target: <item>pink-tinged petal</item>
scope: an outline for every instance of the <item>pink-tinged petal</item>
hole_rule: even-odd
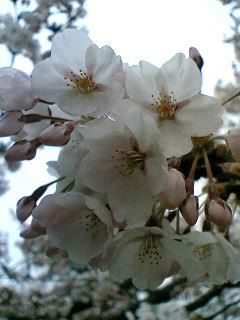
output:
[[[121,57],[116,55],[113,49],[108,46],[104,46],[100,48],[95,45],[91,45],[87,50],[86,55],[86,62],[87,74],[94,77],[93,78],[96,84],[110,85],[111,87],[115,75],[122,72],[122,64]]]
[[[50,59],[46,59],[46,60],[39,62],[34,68],[32,75],[32,81],[33,91],[36,97],[37,97],[50,102],[56,102],[59,95],[63,94],[63,92],[72,90],[67,86],[67,82],[64,79],[64,75],[58,73],[54,68],[52,64]]]
[[[5,154],[5,159],[8,161],[13,161],[32,160],[36,155],[37,148],[41,145],[41,144],[33,140],[33,141],[22,140],[17,142],[14,145],[9,148]]]
[[[63,74],[71,70],[76,73],[79,69],[83,69],[85,72],[85,59],[86,51],[89,46],[93,44],[93,43],[89,37],[86,32],[80,30],[72,29],[67,29],[62,32],[55,35],[52,41],[51,57],[51,61],[58,72]]]
[[[39,141],[43,144],[49,146],[61,146],[67,144],[71,137],[71,135],[74,129],[74,124],[70,122],[68,123],[61,123],[57,122],[52,125],[43,131],[39,137]]]
[[[28,75],[21,71],[11,68],[0,68],[0,103],[1,107],[4,111],[27,110],[32,108],[33,95],[31,85],[31,79]]]
[[[20,119],[22,116],[22,112],[18,111],[12,111],[4,114],[0,119],[0,135],[1,137],[5,137],[15,135],[19,133],[22,129],[24,126],[24,122],[20,121]]]
[[[41,225],[48,227],[51,225],[54,225],[58,223],[62,223],[74,212],[80,210],[83,206],[83,201],[82,197],[79,193],[73,192],[66,193],[59,193],[45,196],[41,201],[39,205],[33,210],[32,214],[35,219],[40,222]]]
[[[184,219],[187,223],[187,224],[191,226],[195,225],[198,219],[199,213],[199,211],[198,198],[192,194],[188,196],[187,197],[184,201],[180,207],[180,211]]]
[[[32,211],[35,207],[36,206],[36,202],[34,200],[31,196],[27,196],[20,199],[17,204],[16,213],[17,219],[22,223],[26,221],[30,216],[32,212]]]
[[[231,209],[225,201],[219,198],[215,199],[209,200],[206,203],[205,207],[205,211],[207,219],[213,223],[219,226],[228,226],[231,224],[232,220],[232,213]]]
[[[179,102],[199,93],[201,89],[202,81],[202,77],[200,72],[197,66],[194,61],[190,58],[186,58],[182,53],[178,53],[171,59],[162,66],[160,70],[167,84],[168,92],[173,92],[175,99]]]
[[[181,131],[182,133],[192,137],[197,136],[205,136],[215,132],[222,124],[222,116],[223,110],[220,104],[217,99],[204,95],[200,94],[191,98],[187,105],[178,109],[175,115],[176,120],[181,124]]]
[[[175,169],[172,168],[168,170],[167,182],[165,185],[164,191],[161,192],[159,197],[161,206],[168,209],[172,210],[180,206],[186,196],[185,181],[181,173]]]

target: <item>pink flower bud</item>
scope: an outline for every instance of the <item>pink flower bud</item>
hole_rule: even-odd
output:
[[[34,232],[36,232],[41,235],[46,234],[46,228],[41,225],[34,217],[31,222],[31,227]]]
[[[16,142],[14,145],[9,148],[5,154],[5,159],[8,161],[16,161],[29,160],[33,159],[36,155],[37,147],[41,145],[40,143],[35,140],[30,141],[24,140],[23,140]]]
[[[25,196],[19,200],[17,204],[16,215],[18,220],[22,223],[26,221],[30,216],[32,212],[32,211],[36,205],[36,204],[34,200],[31,196]]]
[[[48,249],[47,247],[46,254],[48,257],[52,257],[59,253],[60,252],[59,248],[55,247],[49,247]]]
[[[198,219],[199,211],[198,212],[199,208],[198,199],[195,195],[190,194],[183,202],[181,206],[180,207],[180,211],[187,224],[191,226],[195,225]]]
[[[194,61],[198,67],[199,69],[200,70],[201,70],[204,64],[204,61],[201,55],[198,50],[194,47],[190,47],[189,52],[189,57],[194,60]]]
[[[161,192],[159,197],[161,206],[168,209],[174,209],[179,206],[180,206],[183,201],[186,197],[185,181],[182,174],[178,171],[176,169],[170,168],[168,172],[168,178],[165,190]]]
[[[3,115],[0,119],[0,135],[1,137],[5,137],[18,134],[22,129],[24,126],[24,122],[20,121],[19,119],[21,118],[22,114],[22,112],[18,111],[11,111],[13,112],[8,112]]]
[[[234,129],[229,131],[225,138],[227,144],[233,156],[236,161],[240,162],[240,129]]]
[[[31,226],[21,232],[20,235],[23,238],[27,240],[28,239],[34,239],[39,237],[40,236],[42,235],[34,231],[31,227]]]
[[[71,133],[72,133],[74,129],[74,125],[72,122],[64,123],[57,122],[52,125],[43,131],[40,136],[39,139],[42,144],[49,146],[61,146],[67,144],[71,137]]]
[[[21,71],[11,68],[0,68],[0,103],[1,107],[4,111],[27,110],[32,108],[33,95],[31,85],[31,78],[25,73]]]
[[[227,226],[231,224],[232,220],[232,213],[231,209],[225,201],[219,198],[215,198],[217,199],[211,199],[206,202],[205,209],[206,218],[210,221],[216,225],[221,226]]]

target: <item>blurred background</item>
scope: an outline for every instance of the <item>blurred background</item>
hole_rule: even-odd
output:
[[[81,268],[69,262],[63,257],[48,258],[45,253],[47,246],[46,238],[22,242],[19,236],[21,228],[14,215],[16,203],[22,196],[31,194],[38,186],[48,183],[52,178],[47,171],[46,162],[57,159],[59,150],[46,147],[38,152],[38,157],[33,160],[22,163],[5,162],[4,153],[11,142],[8,138],[0,139],[0,205],[0,319],[57,319],[90,320],[137,319],[141,320],[184,319],[240,319],[239,284],[213,287],[206,283],[189,286],[184,278],[176,278],[165,281],[156,292],[142,292],[136,289],[128,281],[120,285],[116,283],[105,274],[96,273],[86,268]],[[0,67],[11,66],[30,74],[35,64],[50,55],[51,40],[55,33],[70,27],[85,29],[97,45],[110,45],[122,58],[125,63],[138,64],[139,60],[146,60],[160,67],[166,61],[179,51],[188,55],[189,47],[194,46],[199,50],[204,60],[202,93],[214,95],[223,100],[238,89],[240,80],[238,67],[240,59],[240,46],[239,21],[240,0],[115,0],[10,0],[0,0]],[[227,113],[225,119],[225,127],[237,126],[240,119],[237,115],[240,99],[236,99],[227,105]]]

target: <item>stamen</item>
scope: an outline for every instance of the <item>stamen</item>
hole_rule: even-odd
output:
[[[176,98],[175,100],[173,92],[171,92],[171,95],[164,95],[160,94],[157,97],[153,95],[152,96],[154,103],[150,104],[152,105],[152,111],[158,114],[159,120],[173,120],[175,115],[177,104]]]
[[[119,171],[121,175],[125,176],[132,176],[136,171],[140,170],[144,170],[144,166],[145,156],[144,154],[137,150],[132,150],[116,149],[114,154],[112,155],[112,159],[116,160],[116,163],[115,168]]]
[[[160,264],[162,258],[161,253],[161,249],[160,240],[158,236],[150,234],[145,237],[139,249],[138,254],[138,259],[140,263],[145,263],[147,262],[151,264],[158,265]]]
[[[95,90],[96,88],[96,83],[92,80],[93,79],[80,69],[79,72],[79,74],[76,74],[71,71],[69,75],[65,75],[63,79],[67,82],[67,86],[77,90],[82,94],[88,94]]]

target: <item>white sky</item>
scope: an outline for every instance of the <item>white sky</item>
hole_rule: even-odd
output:
[[[231,67],[234,56],[232,46],[223,43],[224,35],[229,33],[231,21],[228,15],[228,8],[223,6],[218,0],[150,0],[146,1],[136,0],[87,0],[86,7],[88,13],[84,21],[91,37],[99,45],[109,44],[116,52],[122,56],[124,63],[137,64],[139,60],[146,60],[159,66],[178,52],[188,53],[188,47],[193,46],[198,48],[205,60],[205,65],[203,71],[204,82],[203,93],[211,94],[218,79],[222,79],[226,82],[232,79],[232,71]],[[13,174],[9,174],[11,189],[1,199],[1,230],[11,229],[11,243],[17,239],[18,227],[12,224],[9,212],[10,208],[14,209],[18,199],[24,195],[28,195],[38,186],[53,179],[46,174],[46,161],[54,160],[57,153],[52,148],[49,152],[39,152],[40,156],[30,162],[25,162],[22,169]],[[8,10],[7,0],[0,0],[0,14]],[[0,66],[6,66],[8,59],[0,49]],[[17,65],[18,69],[25,67],[23,60],[19,59]]]

